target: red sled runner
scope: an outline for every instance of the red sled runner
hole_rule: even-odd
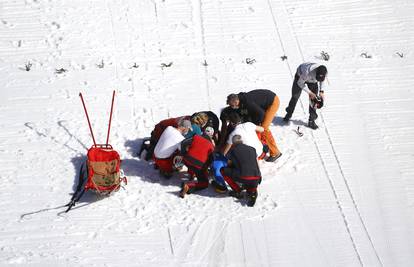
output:
[[[82,164],[79,175],[79,182],[76,190],[71,200],[67,205],[68,207],[66,211],[67,213],[82,196],[87,190],[92,190],[101,195],[108,195],[111,193],[119,190],[123,181],[127,185],[127,177],[121,177],[121,162],[120,157],[117,151],[115,151],[109,143],[109,136],[110,132],[113,108],[115,93],[115,91],[113,91],[112,101],[107,135],[106,144],[96,144],[86,107],[81,92],[79,95],[81,99],[91,134],[94,143],[87,153],[86,170],[85,169],[85,164]]]

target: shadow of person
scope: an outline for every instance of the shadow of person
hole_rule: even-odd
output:
[[[307,124],[307,123],[301,120],[295,119],[290,119],[289,122],[286,122],[282,119],[285,117],[280,117],[276,116],[275,118],[274,116],[272,123],[274,124],[272,125],[288,126],[292,124],[298,126],[306,126]]]
[[[188,181],[188,174],[185,172],[175,172],[171,178],[165,178],[160,175],[159,171],[154,168],[154,163],[140,159],[122,159],[121,167],[127,177],[133,176],[140,178],[142,181],[152,183],[158,183],[164,186],[171,186],[171,185],[179,187],[181,190],[181,183],[187,181]],[[141,138],[133,140],[128,140],[125,142],[125,146],[131,155],[137,155],[136,151],[139,151],[140,147],[147,138]],[[223,197],[223,194],[216,193],[210,185],[209,188],[191,193],[194,194],[199,194],[203,196],[212,197]],[[172,192],[167,192],[179,196],[179,191],[174,191]]]
[[[155,169],[153,164],[144,160],[134,159],[123,159],[122,162],[121,167],[124,172],[125,176],[129,177],[134,176],[140,178],[142,181],[152,183],[158,183],[162,185],[167,186],[173,185],[180,186],[182,181],[180,177],[182,173],[176,173],[170,178],[165,178],[160,175],[158,170]]]
[[[307,126],[307,123],[305,121],[294,119],[293,121],[291,118],[290,123],[297,126]]]
[[[272,124],[275,125],[282,125],[282,126],[286,124],[283,120],[283,117],[275,116],[272,121]]]
[[[142,151],[142,146],[145,141],[149,140],[149,137],[145,137],[147,138],[139,138],[132,140],[127,140],[124,145],[127,151],[131,156],[140,158]]]
[[[198,195],[203,197],[216,198],[225,198],[230,197],[228,194],[228,192],[223,193],[219,193],[215,191],[214,187],[209,184],[209,185],[207,188],[195,191],[185,195],[185,198],[191,198],[192,195]],[[180,190],[176,191],[171,191],[167,193],[180,197],[180,195],[181,187]]]

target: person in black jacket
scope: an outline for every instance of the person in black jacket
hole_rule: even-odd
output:
[[[278,96],[270,90],[264,89],[257,89],[246,93],[242,92],[238,94],[230,94],[227,98],[228,105],[233,109],[238,109],[242,113],[248,113],[244,116],[255,124],[263,127],[264,131],[262,137],[268,146],[270,155],[266,160],[267,161],[272,162],[279,158],[282,154],[279,150],[273,137],[269,127],[279,107],[280,103]]]
[[[254,206],[257,198],[257,187],[261,180],[261,173],[258,164],[255,148],[243,144],[240,135],[236,135],[232,138],[233,146],[227,155],[228,161],[227,167],[222,168],[221,172],[225,181],[228,183],[232,190],[229,194],[239,199],[242,198],[241,192],[243,187],[243,189],[246,189],[247,197],[247,206]],[[237,183],[243,184],[241,188]]]

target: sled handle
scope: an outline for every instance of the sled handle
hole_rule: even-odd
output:
[[[94,145],[96,146],[96,144],[92,128],[90,122],[88,114],[84,101],[82,94],[83,93],[79,93],[79,95],[81,99],[84,109],[88,123],[91,134],[93,141]]]
[[[114,100],[115,94],[115,90],[113,90],[112,100],[111,107],[109,122],[108,126],[108,130],[106,144],[107,146],[109,143],[109,139],[111,124],[113,110]]]

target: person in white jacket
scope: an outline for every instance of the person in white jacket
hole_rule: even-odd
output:
[[[323,65],[316,63],[302,63],[297,69],[292,87],[292,96],[289,103],[288,107],[286,109],[286,114],[284,118],[284,122],[288,122],[291,118],[298,100],[300,97],[302,90],[308,93],[310,99],[309,103],[309,117],[308,126],[313,129],[317,129],[318,127],[315,122],[318,116],[316,110],[315,102],[319,103],[323,103],[324,98],[325,80],[327,73],[327,68]]]
[[[155,147],[154,152],[154,157],[155,165],[160,169],[160,174],[167,178],[171,177],[174,170],[173,165],[173,160],[175,155],[177,155],[181,147],[181,143],[184,139],[184,135],[186,135],[191,128],[191,123],[189,120],[181,119],[178,123],[178,127],[168,126],[164,131],[160,137]]]
[[[263,133],[265,128],[258,126],[251,122],[247,122],[243,123],[241,121],[241,117],[236,113],[232,113],[229,117],[231,125],[235,129],[229,134],[228,139],[223,151],[223,155],[227,154],[231,148],[233,144],[232,140],[235,135],[239,135],[243,141],[244,144],[252,147],[255,149],[257,158],[263,159],[264,148],[262,143],[257,133]]]

